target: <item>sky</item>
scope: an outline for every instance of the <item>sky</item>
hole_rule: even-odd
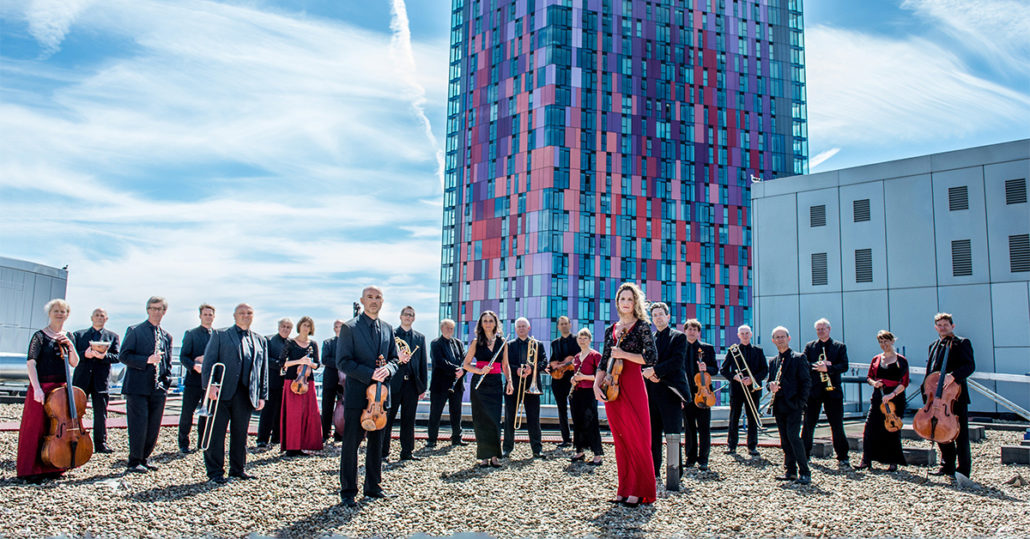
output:
[[[441,206],[441,163],[446,101],[449,0],[260,0],[220,2],[196,0],[0,0],[0,255],[69,269],[70,328],[86,327],[92,307],[106,307],[116,332],[145,318],[145,300],[153,294],[166,297],[171,307],[163,325],[177,337],[197,323],[197,306],[205,301],[217,307],[216,327],[228,326],[234,304],[247,301],[256,309],[255,329],[271,334],[279,317],[313,316],[317,338],[329,337],[333,318],[348,318],[363,285],[375,282],[385,289],[384,320],[396,324],[401,307],[410,304],[418,311],[415,327],[431,338],[437,334]],[[820,171],[1030,137],[1030,2],[1023,0],[810,0],[805,4],[807,85],[811,170]]]

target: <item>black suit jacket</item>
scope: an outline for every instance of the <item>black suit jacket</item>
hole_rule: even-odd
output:
[[[754,381],[761,386],[762,382],[768,377],[768,362],[761,347],[750,345],[740,345],[739,349],[748,368],[753,376]],[[725,378],[730,381],[731,392],[742,394],[743,390],[743,386],[738,382],[733,381],[733,377],[737,374],[738,370],[736,362],[728,349],[720,373]]]
[[[685,370],[685,362],[687,346],[687,340],[685,334],[669,326],[665,330],[655,333],[655,344],[657,352],[657,360],[653,366],[655,373],[663,384],[678,391],[682,399],[689,399],[691,394],[687,386],[687,379]]]
[[[139,395],[148,396],[156,392],[165,393],[170,385],[172,338],[167,331],[160,329],[160,338],[163,344],[161,361],[156,365],[148,364],[147,359],[155,352],[155,327],[148,320],[127,329],[118,359],[128,367],[125,371],[121,393],[127,395]],[[159,375],[155,375],[155,369],[159,369]],[[157,378],[159,385],[155,385],[155,378]]]
[[[698,354],[697,350],[700,348],[705,366],[705,372],[713,376],[719,372],[714,346],[699,340],[692,344],[687,341],[684,362],[684,370],[687,377],[687,383],[691,393],[686,397],[691,400],[698,389],[694,381],[694,377],[698,372]]]
[[[119,336],[111,330],[103,329],[97,332],[93,327],[73,332],[72,339],[80,361],[73,374],[73,385],[81,388],[86,392],[107,393],[111,387],[109,379],[111,365],[118,362],[119,352]],[[112,342],[104,358],[97,358],[87,359],[84,354],[89,345],[89,340]]]
[[[810,373],[813,383],[812,392],[825,391],[825,382],[821,381],[819,372],[811,368],[814,363],[818,362],[823,347],[826,351],[826,360],[831,363],[828,372],[831,382],[835,389],[832,393],[843,399],[842,382],[842,374],[848,371],[849,367],[846,345],[842,342],[831,339],[825,343],[817,339],[806,344],[804,353],[810,366]]]
[[[342,391],[341,378],[340,373],[336,367],[335,358],[335,348],[338,337],[333,337],[322,341],[321,362],[324,367],[322,378],[322,384],[323,392],[328,391]]]
[[[955,335],[952,344],[944,374],[951,374],[962,389],[959,400],[966,404],[970,404],[970,397],[966,380],[975,370],[975,363],[972,345],[969,339]],[[944,352],[944,347],[939,339],[928,347],[928,359],[926,369],[927,373],[940,371]]]
[[[378,342],[374,342],[371,335],[371,319],[364,314],[343,323],[336,345],[335,360],[338,370],[346,376],[345,391],[345,408],[365,408],[368,403],[366,392],[368,386],[373,383],[372,376],[377,367],[377,360],[381,354],[386,362],[384,366],[389,370],[391,376],[397,372],[398,355],[392,327],[386,322],[380,321],[380,329]],[[388,388],[391,381],[389,377],[385,381]]]
[[[230,401],[240,386],[241,377],[246,370],[248,378],[243,385],[248,388],[251,403],[256,409],[259,400],[267,400],[269,391],[268,382],[269,359],[266,339],[256,332],[250,331],[254,344],[254,349],[249,365],[244,365],[240,339],[235,325],[213,332],[203,353],[204,357],[201,375],[205,388],[214,364],[223,363],[225,367],[221,390],[219,396],[220,401]]]
[[[516,337],[508,342],[508,358],[512,382],[516,389],[518,388],[519,379],[518,372],[519,368],[528,361],[528,356],[530,340],[528,337],[524,342]],[[543,388],[540,377],[548,363],[544,345],[542,342],[534,339],[536,347],[536,361],[537,365],[536,380],[536,384],[537,388]],[[525,383],[532,385],[532,378],[528,375]]]
[[[265,338],[267,342],[269,362],[269,379],[270,387],[274,391],[277,387],[280,391],[284,382],[281,372],[283,363],[280,359],[288,341],[277,333]]]
[[[188,331],[184,334],[179,357],[181,365],[185,368],[185,374],[184,385],[190,387],[201,387],[206,384],[207,380],[201,381],[201,374],[194,371],[195,361],[197,357],[203,356],[207,345],[214,330],[199,326]]]
[[[430,392],[446,392],[456,383],[455,370],[461,367],[464,361],[465,349],[462,342],[457,339],[447,339],[441,336],[432,341],[430,345],[430,356],[432,364],[432,375],[430,379]],[[457,348],[458,356],[455,356],[451,343]]]
[[[774,382],[781,367],[784,369],[779,381],[780,388],[775,397],[773,414],[778,415],[787,414],[806,409],[809,395],[812,385],[811,368],[804,355],[789,349],[783,354],[779,354],[773,361],[769,368],[769,383]],[[788,358],[784,364],[783,360],[784,356]]]
[[[408,364],[398,364],[398,370],[392,378],[391,391],[400,391],[403,385],[404,377],[407,376],[414,385],[416,395],[420,395],[426,391],[428,378],[428,366],[426,341],[424,335],[412,329],[408,337],[402,336],[403,330],[398,327],[394,332],[395,336],[402,338],[414,352]]]

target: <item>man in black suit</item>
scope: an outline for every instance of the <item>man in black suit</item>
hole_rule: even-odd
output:
[[[111,365],[118,362],[119,346],[119,336],[104,327],[108,318],[106,311],[99,307],[92,312],[91,319],[92,324],[90,328],[77,331],[72,335],[78,357],[82,358],[73,373],[73,385],[80,388],[93,400],[93,438],[95,451],[101,453],[110,453],[114,451],[106,444],[106,420],[110,386],[109,378]],[[110,343],[105,353],[94,352],[90,345],[90,341]]]
[[[822,318],[814,323],[818,339],[806,344],[804,353],[811,367],[812,386],[805,414],[802,437],[806,451],[810,456],[813,446],[814,432],[818,422],[821,409],[825,407],[826,417],[831,429],[833,444],[839,468],[843,470],[852,470],[848,456],[849,446],[843,424],[843,409],[844,399],[841,375],[848,371],[849,365],[846,346],[841,342],[832,339],[830,335],[831,328],[828,319]],[[821,379],[824,374],[828,377],[828,382]]]
[[[697,406],[692,399],[698,390],[694,380],[695,375],[703,371],[713,376],[718,373],[714,347],[699,340],[702,327],[698,319],[690,319],[683,323],[687,341],[687,347],[685,357],[685,372],[689,395],[683,409],[686,439],[685,448],[686,458],[685,467],[690,468],[696,463],[699,471],[707,471],[709,459],[711,440],[710,428],[711,422],[711,408]]]
[[[462,366],[465,355],[465,348],[460,340],[454,338],[455,322],[449,319],[443,319],[440,324],[441,335],[430,343],[430,356],[433,369],[430,384],[430,410],[427,447],[436,447],[441,417],[445,404],[449,406],[449,413],[451,429],[451,441],[453,445],[468,445],[461,438],[462,401],[464,390],[464,370]]]
[[[656,479],[660,477],[662,458],[662,435],[664,431],[668,459],[666,471],[666,490],[678,490],[680,474],[680,444],[683,428],[683,411],[689,392],[686,385],[685,365],[687,344],[686,336],[669,325],[670,318],[668,305],[662,302],[655,302],[650,305],[651,318],[656,328],[655,341],[657,359],[653,367],[645,367],[642,372],[647,388],[650,417],[652,457]]]
[[[127,329],[118,359],[127,366],[123,381],[122,392],[126,400],[127,421],[129,444],[128,471],[141,474],[158,468],[147,462],[156,444],[163,414],[167,390],[170,384],[172,336],[159,327],[168,307],[165,298],[154,296],[147,301],[148,320]]]
[[[341,454],[341,503],[348,508],[356,506],[355,497],[357,493],[357,452],[364,433],[360,422],[363,411],[369,404],[366,394],[368,386],[376,382],[388,383],[389,378],[397,372],[398,351],[392,328],[378,319],[383,302],[382,290],[376,286],[368,286],[362,291],[361,302],[365,312],[343,324],[337,341],[335,358],[338,370],[346,376],[345,391],[345,423]],[[364,493],[366,497],[381,498],[389,496],[380,488],[384,429],[367,432]]]
[[[519,384],[523,385],[522,405],[526,417],[523,425],[528,431],[531,450],[534,458],[545,459],[542,450],[542,436],[540,420],[540,393],[531,393],[530,389],[535,386],[539,391],[540,383],[540,376],[547,364],[546,354],[543,343],[530,337],[530,324],[527,318],[519,317],[515,323],[516,337],[508,342],[508,356],[511,378],[507,383],[504,401],[505,407],[505,423],[502,455],[506,457],[512,452],[515,442],[515,422],[518,414]],[[534,375],[534,362],[530,361],[529,353],[531,346],[535,348],[535,363],[536,371]]]
[[[405,342],[412,353],[410,360],[400,359],[397,371],[391,380],[391,402],[383,445],[382,459],[387,462],[389,455],[393,428],[399,409],[401,417],[400,440],[401,447],[400,460],[422,460],[413,454],[415,421],[418,403],[423,397],[427,389],[428,367],[426,343],[424,335],[412,329],[416,311],[410,306],[405,306],[400,312],[400,326],[395,331],[395,336]]]
[[[203,397],[203,386],[208,380],[201,381],[201,374],[204,358],[204,352],[212,333],[212,327],[215,314],[215,307],[205,303],[198,308],[200,321],[200,325],[187,331],[184,335],[180,352],[180,361],[185,371],[185,376],[181,410],[178,429],[178,444],[180,453],[186,454],[190,453],[189,437],[192,426],[193,415]],[[198,448],[200,445],[200,437],[204,431],[207,418],[201,415],[197,422],[198,436]]]
[[[557,319],[558,338],[551,341],[551,353],[547,373],[573,363],[574,356],[580,352],[576,337],[571,332],[571,323],[569,318],[563,315]],[[559,426],[562,438],[562,442],[557,445],[558,449],[571,446],[571,437],[569,423],[568,402],[572,384],[571,379],[574,373],[570,371],[557,378],[552,378],[551,387],[557,408]]]
[[[757,444],[759,423],[760,419],[755,414],[761,398],[761,383],[768,375],[768,364],[762,348],[750,344],[753,334],[751,327],[745,324],[738,327],[737,334],[739,341],[738,348],[743,364],[738,367],[738,359],[728,350],[720,372],[724,378],[731,381],[730,390],[730,407],[726,454],[736,453],[739,435],[738,428],[742,410],[746,410],[747,424],[747,447],[751,456],[758,456]],[[754,404],[755,410],[746,402],[745,391],[750,394],[750,402]],[[757,384],[759,389],[752,389]]]
[[[217,401],[217,410],[214,416],[209,445],[204,454],[204,461],[208,479],[216,483],[226,483],[224,472],[225,434],[228,425],[230,440],[230,461],[229,476],[243,480],[254,478],[245,472],[247,435],[252,412],[264,408],[268,395],[268,357],[267,342],[263,336],[250,330],[254,314],[253,308],[246,304],[240,304],[233,310],[235,325],[214,333],[207,344],[203,356],[202,379],[210,398]],[[220,388],[206,385],[216,364],[222,364],[224,371]]]
[[[343,395],[343,388],[340,374],[335,365],[335,345],[344,321],[337,319],[333,325],[334,336],[323,341],[322,350],[322,364],[324,368],[322,378],[321,417],[323,444],[328,443],[333,427],[333,414],[338,396]],[[342,441],[342,432],[337,432],[331,436],[334,441]]]
[[[785,462],[785,474],[776,478],[785,481],[794,481],[800,484],[808,484],[812,481],[808,461],[808,454],[804,447],[800,434],[803,413],[807,405],[812,382],[809,365],[804,355],[790,349],[790,335],[785,327],[779,326],[772,331],[772,339],[779,352],[769,369],[769,390],[773,395],[772,412],[776,420]]]
[[[955,335],[953,317],[948,313],[938,313],[935,317],[935,328],[939,335],[939,339],[929,346],[926,373],[941,372],[945,351],[950,343],[947,365],[943,367],[945,372],[945,385],[956,383],[961,387],[961,393],[953,407],[953,412],[958,419],[960,428],[958,438],[953,442],[939,445],[941,453],[941,466],[933,475],[953,475],[957,472],[968,478],[971,474],[971,451],[968,430],[968,409],[970,398],[966,380],[975,370],[973,348],[969,339]]]
[[[277,334],[267,339],[269,364],[268,368],[269,386],[269,397],[260,415],[257,437],[257,447],[262,448],[267,447],[268,443],[277,444],[280,440],[280,418],[284,381],[282,375],[281,353],[293,328],[293,322],[288,318],[281,318],[277,324]]]

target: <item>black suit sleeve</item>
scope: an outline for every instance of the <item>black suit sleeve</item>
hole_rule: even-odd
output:
[[[683,361],[686,351],[686,336],[680,332],[671,337],[667,350],[667,358],[663,361],[657,361],[653,366],[656,374],[660,379],[664,379],[668,378],[683,366]]]
[[[189,330],[185,332],[182,343],[179,356],[180,363],[184,368],[188,372],[192,370],[195,363],[193,350],[194,346],[194,337],[193,332]]]
[[[752,373],[757,381],[764,380],[768,375],[768,363],[765,357],[764,352],[760,347],[753,347],[752,350],[753,359],[751,364],[754,368]]]
[[[120,347],[119,349],[120,340],[119,336],[111,331],[110,335],[112,340],[105,357],[106,363],[113,364],[119,362],[119,357]]]
[[[958,340],[951,353],[961,359],[960,365],[951,372],[955,380],[959,382],[964,382],[975,370],[975,364],[972,345],[969,339]]]
[[[724,378],[731,381],[735,373],[732,369],[735,368],[734,361],[732,354],[728,349],[723,362],[723,363],[720,369],[719,374]]]
[[[130,368],[137,370],[146,370],[148,366],[147,359],[153,351],[152,350],[142,353],[137,349],[139,345],[138,342],[136,327],[130,327],[127,331],[123,342],[124,346],[122,352],[119,356],[120,361]]]
[[[839,342],[839,351],[837,360],[832,363],[828,369],[829,373],[846,373],[849,368],[849,363],[846,346],[845,344]]]
[[[346,324],[341,327],[340,335],[337,342],[336,357],[336,361],[338,370],[346,374],[348,378],[352,378],[366,385],[371,384],[371,378],[376,368],[360,364],[355,358],[354,341],[354,328]]]
[[[799,388],[797,393],[798,397],[798,402],[802,403],[802,407],[806,403],[810,394],[812,386],[812,376],[807,372],[808,368],[801,361],[797,361],[798,369]]]
[[[259,344],[264,350],[264,356],[265,360],[259,368],[263,367],[263,371],[259,377],[260,381],[259,398],[262,400],[268,400],[269,392],[269,386],[268,382],[269,378],[268,373],[268,346],[267,339],[258,334]]]
[[[716,375],[718,372],[718,367],[714,347],[711,345],[705,345],[701,348],[704,350],[703,357],[706,367],[706,372],[710,375]]]
[[[220,341],[223,332],[217,330],[212,332],[203,354],[204,358],[202,365],[201,380],[202,386],[206,389],[207,385],[213,365],[220,362]],[[267,390],[264,392],[267,394]]]

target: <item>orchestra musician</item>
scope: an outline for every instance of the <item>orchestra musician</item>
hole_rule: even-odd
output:
[[[669,325],[670,319],[668,305],[662,302],[653,302],[650,306],[651,319],[656,329],[654,340],[657,353],[657,360],[653,366],[644,368],[642,372],[647,390],[650,416],[651,436],[651,450],[656,480],[660,477],[663,444],[662,435],[664,431],[666,447],[675,450],[669,452],[670,467],[674,468],[676,475],[680,473],[680,442],[683,430],[683,409],[689,393],[684,366],[686,359],[687,341],[686,336]],[[678,484],[678,476],[670,484]]]
[[[477,323],[475,332],[476,338],[471,342],[463,363],[463,368],[473,374],[470,384],[470,397],[471,411],[476,442],[476,452],[480,467],[488,466],[500,467],[501,445],[502,373],[511,387],[511,374],[508,361],[508,347],[499,332],[500,326],[499,320],[494,312],[488,310],[481,313]]]
[[[571,323],[569,317],[562,314],[557,321],[557,328],[560,336],[550,342],[550,361],[545,372],[551,372],[571,364],[573,356],[579,352],[578,337],[571,333]],[[571,443],[568,406],[570,392],[572,387],[571,372],[567,372],[551,380],[551,388],[556,404],[559,424],[562,440],[556,447],[560,448],[570,447]]]
[[[687,342],[685,362],[686,380],[690,395],[683,408],[684,428],[686,439],[684,468],[690,468],[697,464],[698,470],[703,472],[708,470],[711,441],[710,427],[711,423],[711,409],[707,407],[699,407],[691,396],[695,395],[699,389],[695,381],[695,375],[704,372],[714,376],[718,371],[714,347],[700,340],[702,325],[697,319],[689,319],[683,324]]]
[[[19,429],[16,468],[16,476],[27,482],[38,483],[60,476],[65,470],[48,465],[41,460],[41,450],[46,436],[48,421],[44,406],[46,396],[55,389],[66,387],[67,379],[66,368],[58,347],[63,345],[69,349],[68,360],[71,367],[76,367],[80,361],[70,334],[62,328],[70,313],[70,305],[64,299],[53,299],[46,303],[44,308],[49,320],[48,325],[32,335],[28,348],[26,365],[29,382]]]
[[[443,319],[440,324],[440,336],[430,343],[430,355],[433,371],[430,383],[430,408],[427,447],[435,447],[437,443],[439,428],[444,406],[448,406],[451,430],[451,445],[469,445],[462,440],[462,400],[464,393],[464,377],[465,371],[462,366],[465,355],[464,343],[454,337],[455,323],[452,319]]]
[[[521,317],[514,322],[516,337],[508,342],[508,363],[514,378],[508,378],[505,400],[505,425],[502,456],[507,458],[514,448],[516,416],[520,415],[519,404],[523,407],[533,458],[542,459],[546,458],[542,451],[542,435],[540,421],[540,393],[532,393],[531,388],[539,388],[541,383],[540,376],[547,364],[544,346],[541,342],[530,338],[530,324],[527,318]],[[530,349],[535,349],[535,365],[530,355]]]
[[[203,383],[201,379],[204,357],[204,352],[212,334],[212,327],[215,316],[215,307],[205,303],[198,308],[200,321],[200,325],[185,332],[180,350],[179,358],[185,372],[181,408],[178,429],[178,445],[180,453],[185,454],[190,453],[189,436],[192,428],[193,416],[203,397]],[[202,415],[198,419],[197,423],[198,437],[197,448],[201,445],[199,439],[205,428],[207,417]]]
[[[391,403],[383,446],[382,460],[387,461],[389,456],[393,427],[399,411],[401,420],[400,427],[400,460],[422,460],[414,454],[414,433],[418,401],[423,398],[427,388],[428,368],[426,341],[424,335],[412,328],[416,316],[414,308],[410,305],[402,308],[400,315],[400,325],[395,331],[395,336],[406,343],[411,354],[410,359],[401,358],[397,371],[391,380]]]
[[[282,366],[280,373],[284,380],[281,399],[281,411],[280,426],[281,444],[280,449],[288,457],[297,457],[305,455],[304,451],[320,451],[323,447],[323,436],[314,383],[314,373],[320,366],[318,345],[312,338],[315,326],[312,318],[303,315],[298,321],[296,327],[296,336],[288,340],[280,353],[279,362]],[[307,389],[302,388],[306,381]]]
[[[293,329],[293,322],[288,318],[282,318],[277,323],[277,334],[267,338],[269,365],[269,394],[267,402],[260,415],[256,444],[258,448],[265,448],[270,444],[276,444],[280,443],[281,410],[284,381],[281,373],[282,367],[280,358]]]
[[[327,444],[331,436],[334,441],[342,441],[342,432],[333,432],[334,427],[332,419],[338,397],[343,391],[343,381],[338,370],[335,365],[335,346],[339,335],[340,329],[345,321],[338,319],[333,322],[334,336],[322,341],[322,369],[321,424],[323,445]]]
[[[872,358],[866,381],[873,387],[869,413],[864,427],[863,442],[864,453],[858,469],[870,469],[874,461],[890,465],[888,471],[895,472],[899,465],[905,465],[906,461],[902,448],[901,431],[889,432],[885,425],[885,416],[880,407],[882,402],[887,401],[894,404],[894,412],[899,418],[904,416],[906,404],[905,391],[909,383],[909,367],[907,359],[894,350],[895,336],[887,330],[880,330],[876,336],[882,353]]]
[[[168,389],[170,385],[172,338],[168,332],[160,328],[160,323],[167,310],[167,303],[163,297],[154,296],[148,299],[146,307],[148,316],[147,320],[127,329],[118,359],[126,365],[122,389],[126,405],[129,446],[128,471],[136,473],[145,473],[157,470],[156,466],[148,462],[158,439]]]
[[[93,407],[93,440],[95,453],[110,453],[114,451],[106,444],[106,421],[109,398],[111,365],[118,362],[119,345],[120,339],[116,333],[105,328],[108,316],[104,309],[98,308],[91,313],[92,327],[74,332],[73,338],[80,361],[73,374],[73,385],[82,389],[91,400]],[[106,353],[101,354],[92,349],[90,342],[104,342],[109,343]]]
[[[812,380],[812,386],[805,414],[802,437],[807,454],[811,455],[815,429],[818,423],[820,412],[824,408],[831,431],[834,449],[840,470],[850,470],[851,466],[848,458],[849,446],[843,424],[843,408],[844,398],[841,375],[848,370],[848,359],[846,345],[830,337],[831,327],[828,319],[822,318],[814,323],[817,339],[806,344],[804,353],[810,365]]]
[[[594,392],[597,399],[605,402],[606,415],[614,440],[618,477],[617,496],[609,501],[630,507],[653,503],[656,498],[656,485],[650,448],[651,436],[647,396],[641,371],[643,367],[654,365],[657,355],[642,292],[636,284],[627,282],[619,286],[614,303],[619,320],[606,328],[602,358],[599,369],[605,372],[595,377]],[[621,359],[622,371],[619,380],[619,396],[613,401],[608,401],[602,387],[611,363]]]
[[[727,454],[732,454],[736,452],[739,436],[738,428],[742,409],[746,410],[747,426],[747,446],[750,456],[758,456],[757,444],[760,418],[756,416],[757,406],[761,399],[761,382],[765,380],[768,374],[768,364],[762,348],[751,344],[753,333],[751,327],[745,324],[738,327],[737,334],[739,341],[738,349],[751,376],[745,371],[740,371],[731,353],[727,352],[720,372],[725,379],[731,380],[729,422],[727,440]],[[750,393],[750,401],[755,407],[746,404],[745,390]],[[759,389],[752,389],[756,381]]]
[[[962,474],[967,478],[971,477],[971,452],[968,429],[968,409],[970,398],[966,379],[976,371],[972,344],[968,338],[960,337],[954,333],[955,325],[951,314],[942,312],[935,315],[934,322],[939,338],[929,346],[926,373],[940,372],[946,347],[946,342],[950,341],[951,347],[946,367],[945,378],[945,385],[956,383],[960,386],[961,392],[953,407],[953,412],[959,421],[959,435],[953,443],[939,444],[942,462],[941,467],[932,475],[953,475],[957,472]]]
[[[775,479],[783,481],[793,481],[799,484],[806,485],[811,483],[811,474],[808,462],[808,454],[804,447],[800,434],[803,414],[807,405],[812,382],[809,363],[804,355],[793,351],[789,345],[791,338],[787,329],[781,325],[772,331],[772,339],[778,352],[769,369],[769,381],[768,388],[772,396],[771,406],[778,428],[781,448],[784,453],[784,463],[785,473]]]
[[[598,418],[597,400],[592,389],[602,354],[591,348],[592,334],[588,328],[581,328],[575,337],[580,350],[574,357],[575,370],[569,381],[573,384],[570,403],[573,418],[575,453],[571,458],[571,462],[584,461],[586,449],[591,449],[594,458],[587,464],[598,466],[602,464],[603,450]]]

